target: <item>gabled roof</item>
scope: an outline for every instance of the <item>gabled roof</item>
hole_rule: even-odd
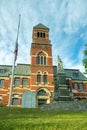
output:
[[[50,29],[41,23],[38,24],[32,28],[36,29],[34,28],[39,29],[43,29],[48,30]]]

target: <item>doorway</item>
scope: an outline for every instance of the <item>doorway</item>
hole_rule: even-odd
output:
[[[46,99],[45,99],[38,99],[38,107],[40,107],[48,102],[47,101]]]
[[[47,89],[43,88],[40,88],[37,92],[36,97],[37,103],[37,107],[41,107],[43,105],[50,103],[50,93]]]

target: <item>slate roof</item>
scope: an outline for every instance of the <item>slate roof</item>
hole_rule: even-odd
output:
[[[71,78],[74,80],[87,80],[87,78],[77,69],[64,69],[66,76],[66,77]],[[30,64],[17,64],[17,66],[15,66],[15,75],[19,75],[28,76],[30,75]],[[1,77],[5,77],[11,75],[12,73],[12,66],[8,65],[0,65],[0,75]],[[57,76],[57,66],[53,66],[54,76]]]
[[[50,29],[41,23],[38,24],[32,28],[36,29],[34,28],[39,29],[44,29],[48,30]]]
[[[10,75],[12,71],[12,66],[6,65],[0,65],[0,76],[3,77],[8,77],[9,73]]]
[[[65,72],[67,76],[71,77],[74,81],[74,79],[77,80],[87,80],[87,78],[82,74],[84,73],[82,73],[77,69],[64,69]]]
[[[26,75],[24,76],[30,75],[30,65],[28,64],[18,64],[15,68],[15,75]]]
[[[30,75],[30,65],[28,64],[17,64],[17,66],[15,66],[15,75],[21,75],[25,76]],[[3,77],[7,77],[12,74],[12,66],[6,65],[0,65],[0,76]]]
[[[74,80],[87,80],[87,78],[82,74],[84,73],[82,73],[77,69],[64,69],[64,71],[66,75],[68,78],[72,78]],[[54,76],[57,76],[57,66],[53,66]]]

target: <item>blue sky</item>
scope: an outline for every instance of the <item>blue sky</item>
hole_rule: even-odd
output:
[[[17,30],[19,14],[21,14],[21,21],[19,33],[19,42],[18,55],[16,63],[22,63],[26,64],[30,63],[30,49],[32,41],[32,32],[33,26],[37,25],[38,23],[42,23],[50,29],[50,38],[52,46],[53,64],[56,65],[57,63],[57,58],[58,54],[62,59],[64,68],[79,69],[83,72],[84,68],[82,63],[84,46],[87,42],[87,0],[37,0],[0,0],[0,64],[3,65],[12,65],[13,63],[14,50],[17,32]]]

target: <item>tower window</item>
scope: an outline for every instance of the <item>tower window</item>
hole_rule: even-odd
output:
[[[45,33],[43,33],[43,38],[45,38]]]
[[[46,56],[42,56],[38,55],[37,58],[37,64],[40,65],[46,65]]]
[[[37,32],[37,37],[44,38],[45,38],[45,33],[43,32]]]
[[[37,82],[40,83],[41,83],[41,76],[40,72],[38,72],[37,77]]]
[[[46,65],[46,56],[44,56],[44,65]]]
[[[43,76],[43,81],[46,85],[47,81],[47,76],[46,71]]]
[[[37,59],[37,64],[40,64],[40,56],[38,54]]]
[[[41,65],[43,65],[43,56],[41,56]]]

